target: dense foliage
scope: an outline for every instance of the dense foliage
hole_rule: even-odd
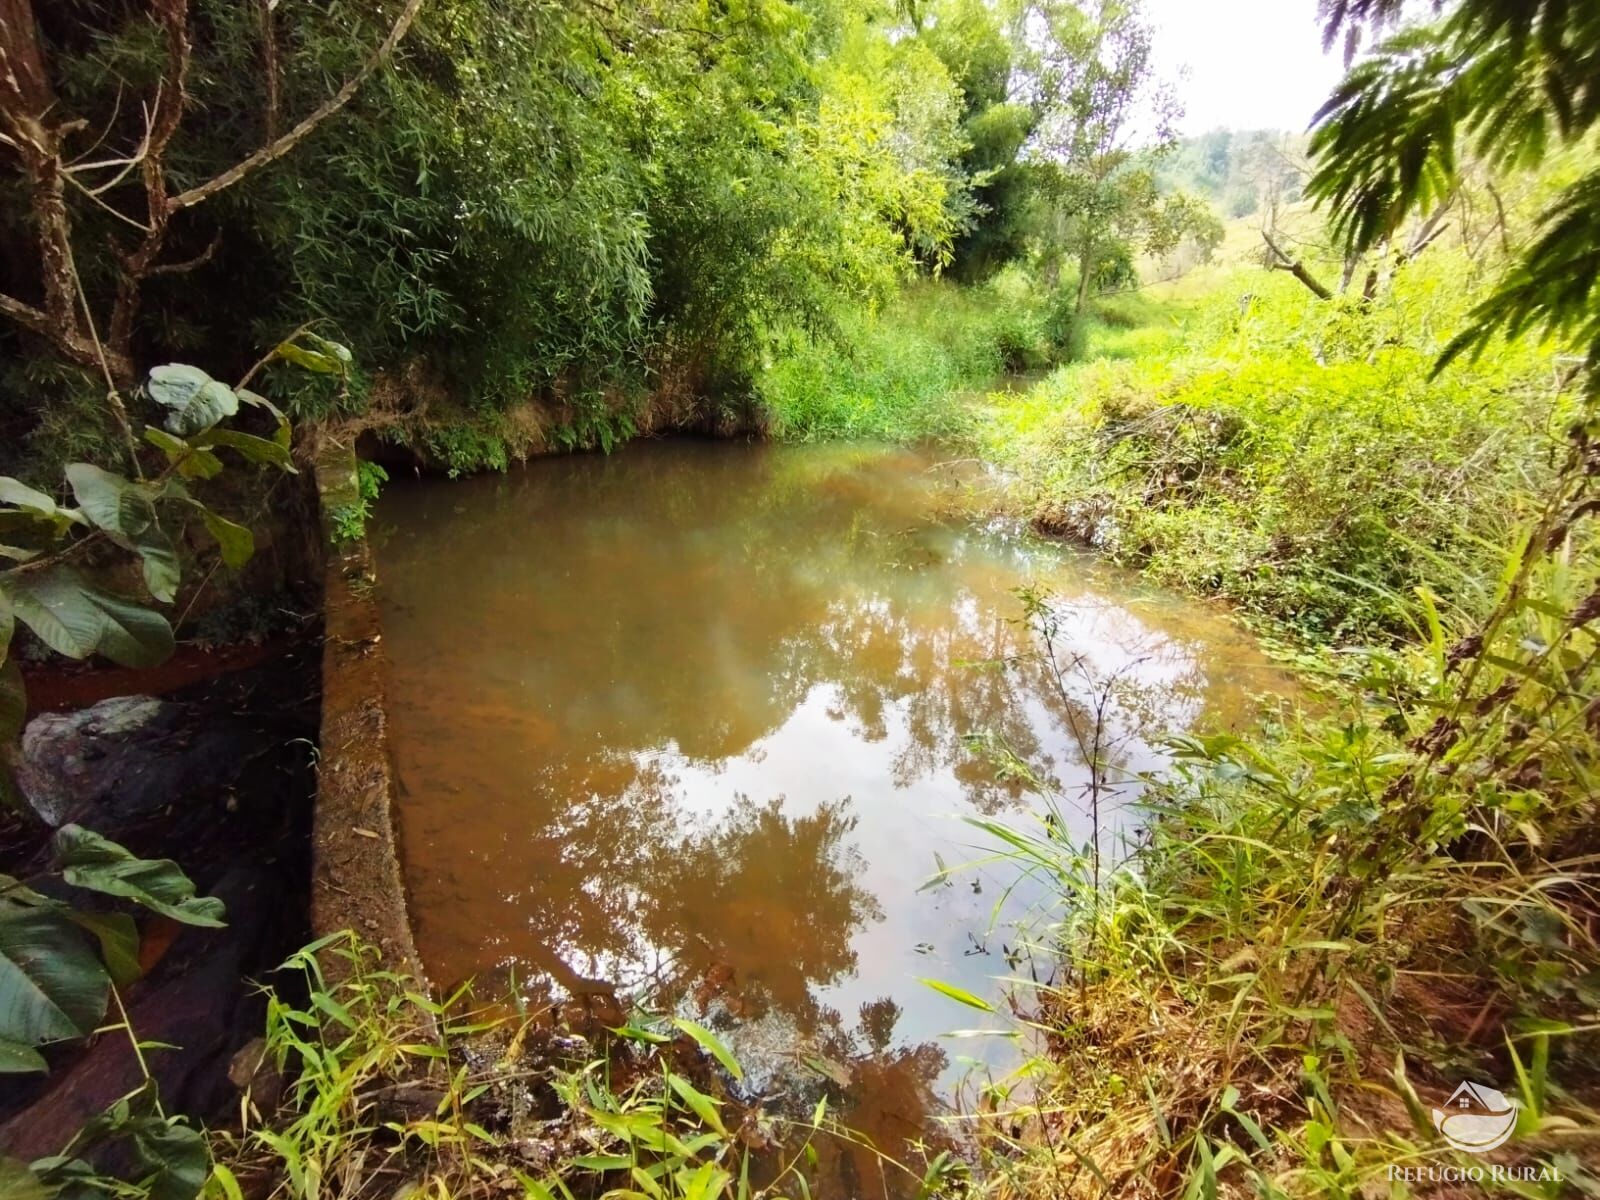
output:
[[[1130,0],[533,1],[0,0],[0,556],[0,736],[12,741],[25,711],[11,638],[20,626],[57,653],[142,664],[171,650],[166,618],[77,568],[133,567],[155,603],[177,597],[187,516],[209,531],[205,552],[232,566],[248,555],[250,533],[196,498],[230,454],[292,470],[288,413],[314,437],[378,436],[455,475],[539,449],[605,448],[655,428],[765,429],[781,437],[943,438],[1001,467],[1027,515],[1165,583],[1228,600],[1281,637],[1316,701],[1257,730],[1183,740],[1125,861],[1070,843],[1054,818],[1036,835],[983,823],[1062,903],[1040,946],[1065,969],[1030,1015],[1044,1035],[1026,1093],[984,1096],[984,1188],[1033,1196],[1401,1196],[1389,1168],[1450,1161],[1430,1132],[1416,1085],[1468,1074],[1517,1081],[1517,1157],[1600,1191],[1581,1142],[1600,1126],[1595,1050],[1595,806],[1600,337],[1600,7],[1553,0],[1459,0],[1406,27],[1403,0],[1323,0],[1327,37],[1347,36],[1352,67],[1308,138],[1218,133],[1179,143],[1140,5]],[[227,1139],[209,1187],[232,1198],[249,1168],[276,1194],[315,1194],[324,1172],[356,1178],[379,1142],[395,1185],[570,1198],[567,1178],[655,1195],[746,1196],[746,1146],[721,1125],[732,1104],[660,1062],[662,1085],[606,1087],[587,1061],[552,1087],[572,1151],[534,1174],[480,1157],[509,1143],[468,1111],[519,1062],[526,1024],[497,1012],[474,1031],[522,1025],[494,1070],[453,1047],[449,1012],[347,950],[348,981],[330,985],[307,953],[309,1009],[274,1000],[266,1050],[295,1075],[285,1109]],[[93,1032],[131,963],[130,923],[0,875],[0,1069],[38,1069],[40,1046]],[[88,1130],[129,1140],[142,1185],[107,1181],[74,1156],[0,1170],[0,1183],[190,1200],[208,1165],[198,1136],[143,1089]],[[62,881],[193,922],[218,918],[176,869],[69,827],[55,845]],[[683,1021],[611,1031],[705,1068],[700,1049],[738,1076],[718,1042]],[[423,1118],[377,1121],[375,1089],[419,1069],[442,1097]],[[368,465],[333,533],[358,538],[384,473]],[[1080,737],[1096,812],[1115,754]],[[1025,612],[1053,657],[1049,599],[1029,593]],[[257,437],[226,425],[242,403],[268,414]],[[1221,245],[1229,264],[1146,287],[1206,260]],[[258,393],[168,362],[194,357]],[[931,1164],[921,1195],[951,1182]]]
[[[334,407],[326,389],[298,388],[295,415],[348,415],[374,403],[399,437],[417,434],[404,415],[475,427],[490,447],[509,431],[495,416],[529,402],[539,410],[520,442],[593,445],[650,423],[649,402],[739,405],[750,371],[777,336],[831,332],[842,314],[877,305],[917,264],[937,268],[974,217],[966,126],[989,108],[968,99],[930,38],[900,38],[893,9],[868,3],[760,3],[710,11],[689,2],[626,6],[501,5],[468,0],[424,4],[391,60],[299,144],[225,189],[167,216],[162,261],[136,280],[120,243],[145,219],[140,174],[120,164],[145,156],[146,121],[130,94],[183,87],[187,101],[163,144],[162,169],[172,193],[218,175],[360,72],[389,19],[366,5],[291,3],[265,9],[201,0],[164,24],[132,8],[83,1],[36,11],[55,157],[87,311],[99,313],[130,280],[144,294],[115,372],[204,346],[220,370],[243,371],[247,346],[308,317],[323,318],[361,348],[382,386],[350,389]],[[4,420],[10,453],[46,465],[111,434],[86,336],[53,340],[45,323],[22,320],[8,338]],[[11,183],[0,232],[10,250],[0,288],[19,313],[50,300],[50,263],[29,252],[37,222],[23,198],[39,191],[41,166],[28,159]],[[985,87],[1005,78],[1010,50],[988,10],[969,6],[957,15],[993,43]],[[181,80],[174,69],[177,36],[188,59]],[[455,466],[497,458],[479,447]],[[13,121],[35,119],[18,100]]]
[[[1020,472],[1026,500],[1040,524],[1091,543],[1173,585],[1218,594],[1319,640],[1347,641],[1414,632],[1420,619],[1415,589],[1426,585],[1450,607],[1467,614],[1483,611],[1509,537],[1539,506],[1560,431],[1574,413],[1549,354],[1524,346],[1430,379],[1434,364],[1471,306],[1461,258],[1442,250],[1404,271],[1378,299],[1321,301],[1286,275],[1229,273],[1220,278],[1214,295],[1194,306],[1167,310],[1168,342],[1130,360],[1090,362],[1061,371],[1021,398],[991,406],[978,430],[988,455]]]

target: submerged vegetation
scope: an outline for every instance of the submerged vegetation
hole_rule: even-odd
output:
[[[1045,799],[1042,827],[981,826],[1053,898],[1015,1007],[1038,1052],[979,1098],[969,1164],[931,1149],[906,1175],[908,1194],[1136,1197],[1454,1195],[1490,1163],[1496,1188],[1527,1197],[1600,1194],[1596,799],[1600,434],[1600,7],[1460,0],[1414,15],[1398,0],[1323,0],[1327,37],[1348,43],[1351,69],[1309,133],[1175,137],[1173,100],[1152,73],[1152,32],[1135,0],[649,0],[643,3],[5,0],[0,17],[0,729],[8,761],[27,712],[19,664],[57,653],[147,666],[171,653],[180,582],[250,558],[251,530],[193,495],[235,455],[291,473],[324,444],[353,444],[452,476],[668,430],[938,442],[997,467],[1015,510],[1164,584],[1224,601],[1272,637],[1307,688],[1303,710],[1282,701],[1257,729],[1182,738],[1159,776],[1124,780],[1094,712],[1106,682],[1068,676],[1045,596],[1024,597],[1050,671],[1088,723],[1078,733],[1088,793],[1064,796],[989,730],[963,731]],[[620,1014],[581,1040],[551,1014],[425,991],[344,937],[311,946],[275,984],[238,1114],[217,1114],[208,1157],[191,1122],[163,1110],[133,1024],[98,1025],[162,950],[121,909],[82,910],[0,874],[0,1071],[39,1071],[60,1042],[125,1035],[146,1081],[46,1160],[0,1164],[0,1186],[25,1197],[482,1196],[808,1197],[819,1137],[851,1138],[823,1105],[776,1125],[721,1042],[695,1022]],[[67,825],[95,853],[62,856],[66,883],[194,923],[221,919],[176,867]],[[1439,1139],[1443,1098],[1468,1078],[1516,1100],[1512,1138],[1485,1160]],[[1100,839],[1100,808],[1122,784],[1141,787],[1142,829],[1117,848]],[[387,472],[366,462],[333,536],[360,539]],[[230,473],[227,512],[272,509]],[[225,425],[243,404],[270,415],[260,437]],[[1093,813],[1091,840],[1073,845],[1064,807]]]

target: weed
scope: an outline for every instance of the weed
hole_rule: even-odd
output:
[[[1584,424],[1540,518],[1519,541],[1485,616],[1454,638],[1431,595],[1418,596],[1427,633],[1413,646],[1352,656],[1315,716],[1288,715],[1262,733],[1179,738],[1170,775],[1147,781],[1145,826],[1109,871],[1098,870],[1099,846],[1072,846],[1052,820],[1037,832],[987,825],[1016,867],[1052,884],[1060,909],[1038,938],[1038,953],[1064,963],[1067,977],[1031,987],[1026,1003],[1046,1052],[986,1097],[980,1118],[994,1195],[1348,1197],[1413,1195],[1406,1182],[1490,1172],[1514,1196],[1553,1196],[1556,1177],[1590,1189],[1585,1147],[1600,1135],[1600,1078],[1595,1074],[1596,915],[1593,765],[1597,750],[1592,681],[1600,651],[1594,583],[1600,548],[1583,519],[1596,470]],[[1520,1104],[1514,1140],[1485,1160],[1443,1145],[1430,1112],[1465,1078],[1504,1088]]]
[[[553,1029],[544,1013],[528,1013],[515,1002],[479,1003],[466,986],[439,1002],[406,977],[379,968],[376,951],[348,933],[314,943],[290,958],[282,969],[304,980],[305,1003],[286,1001],[287,985],[269,993],[265,1039],[237,1130],[213,1135],[215,1163],[207,1194],[213,1200],[236,1200],[246,1187],[257,1196],[337,1199],[405,1189],[405,1194],[456,1198],[519,1195],[529,1200],[573,1200],[588,1195],[643,1196],[650,1200],[726,1200],[811,1195],[806,1172],[819,1161],[812,1142],[820,1135],[852,1137],[829,1118],[824,1100],[805,1122],[780,1119],[737,1097],[741,1065],[711,1031],[687,1019],[657,1020],[638,1015],[596,1041]],[[929,1166],[927,1179],[958,1179],[959,1165],[945,1158]]]
[[[357,498],[348,504],[336,507],[330,515],[332,526],[332,540],[337,544],[359,540],[365,536],[367,522],[372,514],[372,506],[379,496],[382,486],[390,478],[383,467],[374,462],[359,460],[357,464]]]

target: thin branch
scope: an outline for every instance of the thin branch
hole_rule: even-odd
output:
[[[280,102],[280,89],[278,75],[278,58],[274,31],[273,12],[274,0],[258,0],[262,28],[263,50],[263,68],[266,90],[265,137],[268,144],[277,139]]]
[[[89,302],[74,261],[69,251],[68,264],[86,328],[93,343],[95,354],[107,385],[107,400],[124,438],[132,469],[137,477],[142,480],[144,476],[138,453],[138,442],[133,430],[132,421],[119,392],[117,372],[113,370],[106,351],[98,335]]]
[[[146,234],[151,231],[151,227],[122,212],[101,198],[96,191],[87,188],[69,174],[62,177],[93,203],[121,221]]]
[[[1261,232],[1264,240],[1276,259],[1271,265],[1276,269],[1287,270],[1304,285],[1322,300],[1328,300],[1333,297],[1329,289],[1313,276],[1300,260],[1291,258],[1273,238],[1270,232],[1264,229]]]
[[[175,262],[155,265],[149,268],[146,274],[147,278],[163,275],[183,274],[196,269],[212,260],[221,246],[222,236],[219,231],[212,239],[205,250],[189,259]]]
[[[132,346],[134,322],[140,305],[140,285],[162,249],[172,209],[168,198],[164,154],[181,121],[186,101],[186,83],[191,53],[188,31],[188,0],[156,0],[156,13],[166,35],[167,65],[148,112],[146,137],[140,167],[146,195],[148,230],[136,249],[120,255],[121,267],[107,335],[108,345],[119,363],[117,382],[127,385],[132,383]]]
[[[103,130],[77,158],[66,164],[64,169],[76,169],[81,161],[105,143],[115,125],[120,114],[124,91],[123,83],[119,80],[116,95],[114,99],[111,113]]]
[[[145,120],[145,129],[138,147],[132,155],[122,158],[106,159],[88,163],[78,161],[63,166],[62,170],[69,178],[79,172],[118,166],[122,168],[115,176],[91,189],[80,185],[88,194],[97,196],[119,185],[133,169],[141,164],[149,152],[153,123],[151,108],[141,102],[141,107]],[[158,81],[156,102],[159,106],[161,89],[164,81]]]
[[[302,324],[278,342],[258,359],[245,373],[235,385],[235,391],[244,389],[253,380],[257,373],[266,367],[277,354],[277,347],[285,343],[294,341],[301,335],[320,322],[323,318],[314,318]]]
[[[175,196],[168,201],[169,212],[194,206],[238,182],[253,171],[276,160],[291,151],[325,120],[339,111],[347,104],[367,78],[385,62],[408,31],[424,0],[408,0],[389,33],[372,57],[328,100],[283,135],[212,179]]]

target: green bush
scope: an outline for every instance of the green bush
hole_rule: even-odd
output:
[[[835,339],[799,338],[758,377],[757,390],[775,434],[799,440],[858,437],[904,440],[959,436],[968,429],[971,396],[998,384],[1005,375],[1041,370],[1060,360],[1062,350],[1052,330],[1057,301],[1021,268],[1013,265],[980,286],[964,288],[940,281],[924,281],[907,288],[887,311],[847,322]]]
[[[1057,371],[1028,395],[991,408],[978,425],[987,454],[1018,473],[1024,498],[1040,523],[1095,545],[1170,584],[1216,593],[1314,636],[1344,640],[1405,631],[1415,620],[1414,588],[1424,584],[1468,614],[1480,611],[1510,529],[1530,515],[1565,408],[1547,353],[1519,344],[1432,378],[1435,357],[1470,297],[1459,263],[1443,255],[1435,265],[1406,272],[1373,306],[1354,300],[1318,301],[1285,276],[1245,275],[1191,313],[1183,326],[1101,330],[1090,342],[1095,361]]]

